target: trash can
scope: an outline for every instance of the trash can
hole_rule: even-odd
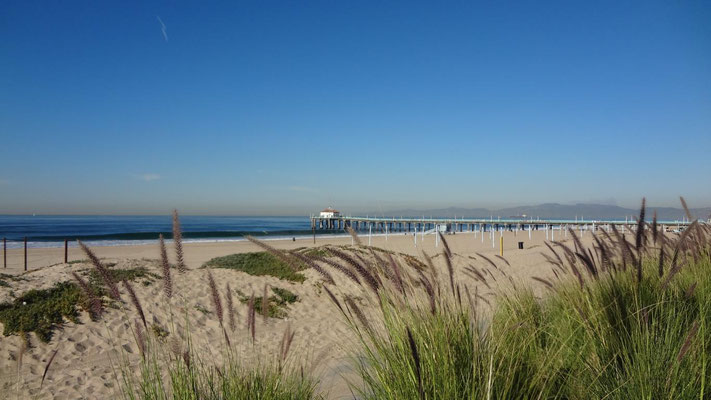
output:
[[[518,242],[518,249],[524,249],[524,242]]]

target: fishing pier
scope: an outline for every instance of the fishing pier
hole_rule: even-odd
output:
[[[515,219],[473,218],[444,218],[372,217],[342,216],[337,212],[325,215],[323,211],[320,216],[314,215],[310,217],[312,230],[320,230],[341,231],[350,228],[358,232],[364,231],[389,233],[404,232],[428,232],[437,231],[445,233],[468,232],[510,231],[562,229],[573,228],[592,232],[602,229],[609,231],[613,225],[623,230],[628,229],[634,229],[637,223],[635,219],[619,220],[585,220],[581,219],[567,220]],[[690,223],[686,221],[658,221],[658,226],[666,231],[679,231]]]

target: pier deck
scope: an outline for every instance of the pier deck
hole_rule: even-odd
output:
[[[339,216],[329,217],[311,216],[311,228],[315,230],[344,230],[349,227],[357,231],[369,230],[387,232],[421,232],[445,226],[448,232],[503,230],[531,230],[574,227],[588,230],[609,229],[612,225],[631,228],[637,224],[637,220],[583,220],[533,219],[453,218],[414,218]],[[689,225],[689,221],[658,221],[658,225],[663,229],[667,230],[671,229],[680,230],[684,227]]]

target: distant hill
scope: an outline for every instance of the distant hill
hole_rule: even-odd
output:
[[[547,203],[539,205],[512,207],[503,209],[467,208],[449,207],[451,208],[417,210],[409,209],[367,213],[371,215],[394,217],[436,217],[481,218],[498,217],[505,218],[525,215],[529,217],[545,219],[572,219],[582,217],[586,219],[621,219],[639,214],[639,209],[626,208],[612,205],[592,204],[577,204],[569,205],[554,203]],[[686,215],[682,208],[664,207],[651,207],[646,210],[647,217],[650,221],[656,209],[659,220],[680,220]],[[694,218],[708,219],[711,214],[711,207],[690,209]]]

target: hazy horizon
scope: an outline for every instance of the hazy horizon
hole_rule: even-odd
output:
[[[492,212],[509,208],[524,207],[533,207],[551,204],[558,204],[562,206],[614,206],[636,211],[640,205],[622,205],[614,203],[594,202],[571,202],[567,203],[557,202],[544,202],[542,203],[524,203],[501,206],[462,205],[456,206],[451,205],[443,206],[397,207],[379,208],[355,208],[341,207],[334,205],[326,205],[309,209],[297,210],[291,213],[265,212],[242,213],[228,212],[216,212],[209,210],[200,210],[188,208],[177,208],[181,214],[187,216],[230,216],[253,217],[281,217],[308,216],[312,214],[318,214],[325,206],[333,206],[343,213],[349,215],[376,215],[405,210],[422,211],[456,209],[486,209]],[[173,208],[142,211],[130,210],[121,212],[104,210],[88,211],[92,208],[83,207],[82,211],[48,212],[33,211],[27,212],[5,212],[0,209],[0,215],[11,215],[26,216],[35,214],[39,216],[152,216],[169,215]],[[647,204],[648,211],[657,208],[673,208],[682,211],[680,203],[667,205],[650,203],[648,199]],[[695,209],[711,208],[710,204],[689,204],[690,208]]]
[[[456,207],[500,208],[547,203],[612,203],[635,209],[644,195],[652,205],[679,207],[678,196],[683,194],[691,207],[711,206],[711,72],[711,3],[651,1],[576,3],[569,2],[477,4],[311,2],[300,4],[218,2],[210,4],[143,2],[134,4],[82,2],[62,3],[28,1],[6,4],[0,25],[3,87],[0,102],[0,214],[164,214],[175,208],[186,214],[235,215],[305,215],[329,206],[359,212]]]

